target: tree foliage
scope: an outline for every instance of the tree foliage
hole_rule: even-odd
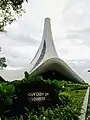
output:
[[[4,57],[0,57],[0,68],[3,69],[3,67],[7,67],[6,60],[6,58]],[[0,46],[0,52],[2,48]]]
[[[11,24],[15,19],[16,21],[16,16],[19,15],[23,15],[21,14],[25,11],[24,10],[22,6],[23,2],[24,4],[24,1],[28,2],[26,1],[28,0],[0,0],[0,32],[3,32],[4,31],[4,27],[8,24]]]
[[[2,70],[4,68],[2,67],[7,67],[6,60],[6,59],[7,58],[4,57],[0,58],[0,66]]]

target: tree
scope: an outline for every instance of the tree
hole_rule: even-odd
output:
[[[5,57],[1,57],[0,60],[0,66],[2,70],[4,68],[2,67],[7,67],[6,60],[6,58]],[[0,46],[0,52],[2,48]]]
[[[11,24],[15,19],[16,21],[16,16],[19,15],[19,16],[22,15],[23,11],[24,12],[23,6],[22,8],[22,3],[23,5],[24,1],[29,2],[26,0],[0,0],[0,32],[3,32],[4,31],[4,27],[8,24]]]
[[[6,60],[6,59],[7,58],[4,57],[0,58],[0,66],[2,70],[4,68],[2,67],[7,67]]]

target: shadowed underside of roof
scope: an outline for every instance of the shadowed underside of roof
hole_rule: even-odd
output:
[[[5,81],[0,75],[0,82],[5,82]]]
[[[51,70],[52,72],[52,70],[56,71],[64,76],[68,79],[76,82],[84,82],[83,79],[82,79],[68,66],[65,62],[58,58],[52,58],[50,59],[49,59],[39,66],[37,66],[37,68],[32,71],[31,74],[36,75],[40,75],[49,70]]]

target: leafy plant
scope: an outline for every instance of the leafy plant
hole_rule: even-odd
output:
[[[70,104],[71,100],[71,95],[70,97],[69,93],[65,92],[60,92],[59,94],[59,98],[63,106],[64,105]]]
[[[7,112],[12,109],[11,108],[14,110],[17,105],[16,103],[15,106],[12,107],[13,103],[13,100],[17,101],[16,102],[20,99],[20,95],[23,95],[24,93],[25,92],[21,93],[21,88],[23,88],[23,87],[31,84],[31,86],[33,82],[36,83],[38,83],[42,85],[51,85],[54,90],[57,91],[54,93],[56,93],[54,97],[56,98],[57,96],[61,102],[61,104],[57,104],[56,102],[56,106],[53,106],[44,108],[44,106],[40,109],[39,107],[38,111],[34,109],[32,109],[29,111],[25,109],[24,110],[24,111],[20,113],[21,115],[21,117],[17,117],[15,116],[17,120],[28,120],[26,119],[35,120],[78,120],[78,116],[81,114],[80,112],[83,101],[85,94],[86,90],[88,86],[87,84],[74,83],[70,81],[66,81],[62,80],[63,81],[55,80],[49,80],[51,79],[45,80],[41,77],[43,76],[32,76],[28,74],[30,73],[25,72],[25,78],[24,78],[20,81],[21,80],[16,80],[12,82],[6,82],[0,83],[0,116],[4,116],[4,119],[6,114],[3,113]],[[19,109],[16,109],[16,113],[18,110]]]

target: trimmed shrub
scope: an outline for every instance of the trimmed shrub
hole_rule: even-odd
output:
[[[66,92],[60,92],[59,94],[59,98],[62,104],[63,105],[67,105],[71,102],[71,98],[69,94]]]
[[[40,76],[30,76],[26,71],[25,73],[25,78],[20,81],[21,80],[16,80],[12,82],[6,82],[0,83],[0,116],[7,116],[8,112],[11,116],[12,112],[10,111],[12,110],[14,114],[15,112],[14,110],[16,109],[16,113],[18,113],[19,112],[17,120],[21,120],[25,119],[29,117],[30,119],[31,120],[65,120],[79,120],[77,119],[80,113],[80,108],[78,111],[76,103],[74,102],[73,97],[71,99],[71,90],[76,91],[75,94],[76,96],[76,92],[78,95],[78,90],[86,89],[88,85],[80,84],[74,84],[73,82],[67,81],[62,80],[62,81],[57,80],[53,80],[47,79],[49,80],[45,80]],[[26,84],[26,89],[28,84],[32,85],[33,82],[36,83],[40,84],[42,87],[42,84],[46,86],[51,86],[51,87],[53,91],[52,93],[54,97],[53,99],[56,98],[58,98],[60,102],[59,106],[58,103],[56,108],[56,105],[52,106],[49,108],[43,108],[38,111],[31,109],[30,113],[29,113],[26,111],[25,113],[25,109],[22,107],[27,107],[22,105],[21,104],[21,109],[24,110],[24,112],[23,112],[18,109],[17,110],[18,106],[17,103],[23,103],[20,100],[20,95],[22,95],[26,92],[25,91],[23,88]],[[20,113],[23,117],[20,118]],[[21,88],[23,89],[23,92],[20,91],[22,91]],[[79,97],[83,97],[85,96],[81,96]],[[81,107],[81,106],[82,105],[78,106]],[[56,104],[56,102],[54,103]],[[25,104],[25,101],[24,102]]]

